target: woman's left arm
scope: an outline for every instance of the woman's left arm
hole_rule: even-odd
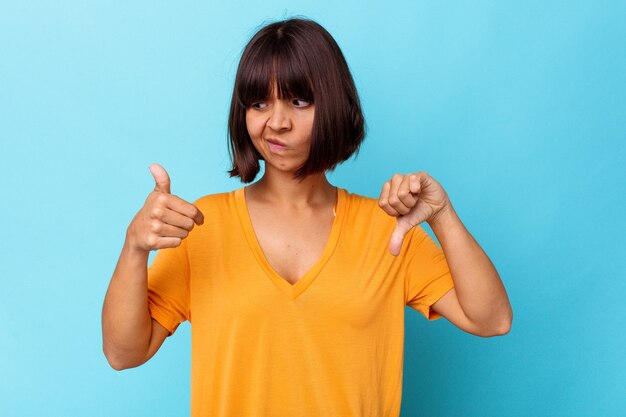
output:
[[[454,323],[467,328],[463,329],[479,336],[492,336],[503,335],[509,332],[512,321],[512,310],[506,291],[497,271],[484,251],[465,227],[452,206],[448,205],[436,218],[428,222],[441,245],[453,279],[455,287],[430,307]]]
[[[486,254],[462,223],[442,186],[425,172],[406,175],[397,174],[383,186],[379,202],[380,207],[389,214],[397,218],[397,226],[391,238],[389,249],[393,255],[398,255],[405,234],[414,226],[424,221],[429,224],[441,245],[453,279],[455,287],[430,307],[461,329],[470,333],[484,337],[502,335],[509,332],[512,321],[512,309],[504,286],[494,266]]]

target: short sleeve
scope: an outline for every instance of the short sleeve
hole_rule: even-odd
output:
[[[188,239],[184,239],[178,247],[158,250],[151,265],[148,269],[148,303],[151,316],[172,334],[181,322],[189,320],[189,289],[190,273],[187,243]]]
[[[420,312],[429,320],[436,320],[442,316],[431,309],[432,305],[455,286],[442,248],[437,244],[421,226],[417,225],[411,230],[406,251],[405,286],[405,297],[406,305]]]

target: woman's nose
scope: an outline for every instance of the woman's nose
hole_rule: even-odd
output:
[[[266,125],[275,131],[283,130],[291,128],[291,123],[289,115],[285,105],[278,100],[272,105],[272,107]]]

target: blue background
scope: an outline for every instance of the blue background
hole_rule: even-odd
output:
[[[313,18],[328,29],[343,50],[361,95],[369,133],[360,154],[330,174],[331,183],[376,198],[384,182],[395,173],[426,171],[444,186],[463,222],[491,258],[504,282],[514,309],[514,325],[508,336],[485,339],[466,334],[443,319],[431,323],[408,308],[402,416],[617,416],[626,408],[626,283],[626,167],[626,1],[592,1],[460,2],[438,1],[392,2],[335,1],[193,2],[137,1],[133,2],[21,1],[0,3],[0,173],[2,177],[0,261],[0,380],[0,416],[184,416],[189,414],[190,328],[185,322],[148,364],[118,373],[109,367],[101,350],[100,316],[103,299],[129,223],[154,185],[148,166],[155,161],[165,166],[172,179],[172,192],[187,200],[242,186],[227,176],[226,120],[235,71],[242,48],[261,24],[297,14]]]

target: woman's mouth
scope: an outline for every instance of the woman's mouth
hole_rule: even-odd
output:
[[[280,153],[287,149],[287,146],[279,142],[272,139],[266,139],[267,142],[269,146],[271,152],[276,153]]]

